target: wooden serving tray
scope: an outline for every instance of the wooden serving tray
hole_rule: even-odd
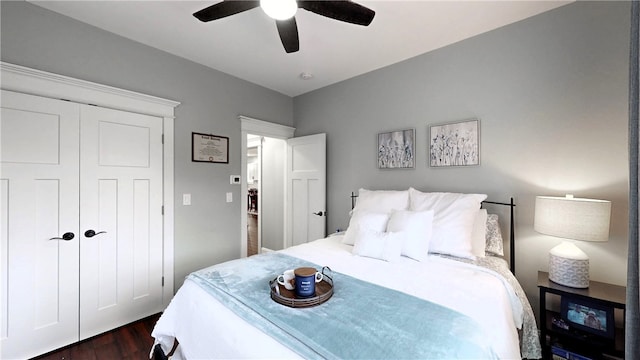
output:
[[[315,296],[303,298],[297,297],[294,290],[289,290],[277,283],[277,277],[269,282],[270,286],[270,295],[272,300],[283,305],[294,308],[301,308],[317,306],[327,301],[333,294],[333,281],[331,277],[325,274],[323,268],[323,280],[315,284]]]

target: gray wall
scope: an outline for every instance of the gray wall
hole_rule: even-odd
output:
[[[574,195],[612,200],[611,240],[606,243],[578,242],[578,246],[591,257],[591,279],[626,284],[628,183],[627,142],[628,100],[629,2],[578,2],[367,74],[294,98],[294,114],[297,136],[322,132],[327,132],[328,229],[344,228],[348,224],[349,194],[361,187],[373,189],[405,189],[411,186],[423,190],[487,193],[494,201],[507,201],[512,195],[516,202],[516,273],[537,309],[537,270],[548,270],[548,251],[561,240],[535,233],[532,228],[535,195]],[[476,167],[430,168],[427,164],[427,133],[429,125],[477,117],[481,122],[481,165]],[[377,133],[415,127],[417,135],[417,164],[414,170],[378,170],[376,162]]]
[[[293,125],[292,98],[113,34],[24,2],[1,1],[1,60],[7,62],[179,101],[181,105],[176,109],[175,134],[175,289],[181,285],[184,278],[191,271],[240,256],[240,185],[229,185],[229,175],[240,174],[241,140],[239,114],[289,126]],[[230,137],[230,164],[191,163],[191,132],[203,132]],[[182,193],[192,193],[192,206],[182,206]],[[234,202],[226,203],[225,192],[233,192]]]

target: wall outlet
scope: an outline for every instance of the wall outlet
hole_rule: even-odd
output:
[[[183,205],[187,206],[191,205],[191,194],[183,194]]]
[[[240,184],[241,182],[241,176],[239,175],[231,175],[230,178],[230,184]]]
[[[229,203],[233,201],[233,199],[232,192],[227,192],[226,195],[226,202]]]

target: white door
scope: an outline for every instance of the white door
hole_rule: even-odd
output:
[[[81,289],[80,312],[80,340],[162,311],[162,203],[162,120],[156,117],[90,106],[81,105],[81,150],[80,235],[82,243],[80,249],[80,285]]]
[[[81,238],[78,230],[79,177],[78,173],[79,141],[78,131],[79,105],[73,103],[11,92],[3,90],[0,119],[0,234],[1,298],[0,359],[28,358],[78,341],[78,249]]]
[[[326,231],[326,133],[318,134],[288,139],[287,162],[287,213],[288,241],[289,245],[297,245],[325,237]]]

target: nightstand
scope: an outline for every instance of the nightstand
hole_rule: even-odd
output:
[[[552,359],[552,350],[562,349],[581,356],[585,359],[622,359],[624,355],[624,316],[626,297],[626,287],[594,281],[590,281],[588,288],[582,289],[567,287],[550,281],[547,272],[538,271],[538,285],[540,294],[540,326],[541,342],[543,349],[543,359]],[[568,329],[563,329],[563,325],[559,320],[563,318],[559,312],[547,309],[547,301],[551,296],[558,297],[561,302],[564,297],[566,302],[585,303],[613,309],[615,330],[612,338],[604,336],[595,335],[570,326]],[[615,319],[620,317],[621,313],[621,319],[616,323]],[[554,358],[564,358],[561,356],[554,356]]]

